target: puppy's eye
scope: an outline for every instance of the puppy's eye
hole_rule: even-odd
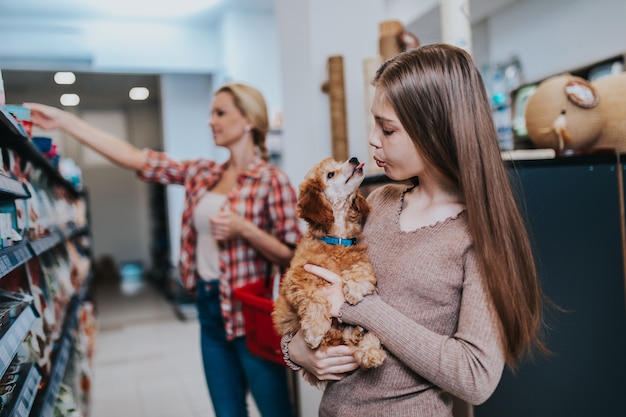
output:
[[[335,173],[336,172],[329,172],[327,175],[327,179],[330,179],[334,177]]]

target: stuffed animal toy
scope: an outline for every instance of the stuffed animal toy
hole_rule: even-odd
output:
[[[541,82],[534,93],[528,100],[525,112],[526,125],[530,139],[537,148],[554,148],[559,154],[571,151],[585,151],[607,149],[626,153],[626,72],[611,75],[589,82],[582,78],[569,74],[562,74],[551,77]]]

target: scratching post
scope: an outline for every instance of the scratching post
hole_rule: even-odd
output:
[[[384,61],[396,55],[402,51],[402,47],[399,41],[399,37],[404,29],[403,24],[397,20],[387,20],[379,23],[379,53]]]
[[[365,116],[366,121],[367,137],[371,135],[374,128],[374,119],[371,113],[371,108],[373,103],[374,93],[372,82],[378,69],[382,63],[382,57],[381,55],[370,57],[365,59],[363,63],[364,87],[365,96],[364,105]],[[370,161],[366,162],[365,168],[368,173],[381,173],[385,171],[373,163],[373,152],[374,148],[371,146],[367,146]]]
[[[322,91],[329,94],[331,127],[331,135],[333,158],[339,161],[344,161],[348,159],[349,152],[348,145],[347,122],[345,94],[344,73],[343,56],[332,56],[328,58],[327,66],[328,70],[328,81],[322,85]]]

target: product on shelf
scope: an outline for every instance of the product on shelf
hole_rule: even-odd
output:
[[[19,105],[6,105],[6,109],[15,119],[18,123],[18,125],[21,129],[24,136],[30,137],[32,133],[32,127],[31,114],[30,109]]]

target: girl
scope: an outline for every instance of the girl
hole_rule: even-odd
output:
[[[345,303],[339,277],[333,272],[310,264],[306,269],[330,282],[327,293],[332,315],[341,321],[366,328],[378,336],[389,355],[381,367],[367,370],[357,369],[351,349],[345,346],[313,351],[305,343],[300,333],[283,337],[283,349],[293,368],[303,366],[319,378],[331,381],[322,395],[319,416],[452,416],[452,395],[472,404],[482,403],[492,394],[500,380],[505,363],[511,366],[532,346],[544,349],[539,333],[542,322],[542,298],[530,244],[499,150],[496,132],[482,79],[470,56],[463,49],[443,44],[434,44],[403,52],[382,65],[374,79],[375,95],[372,110],[376,125],[369,139],[376,163],[392,181],[412,181],[412,185],[394,184],[380,187],[367,197],[373,208],[364,229],[365,240],[378,282],[378,291],[354,306]]]

